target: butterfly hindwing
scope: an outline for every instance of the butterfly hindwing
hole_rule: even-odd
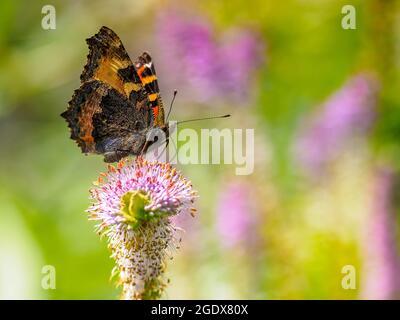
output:
[[[146,108],[147,103],[147,98],[138,101],[136,106],[116,89],[101,81],[97,80],[93,80],[84,83],[80,88],[76,90],[69,104],[69,108],[62,115],[67,121],[71,130],[71,138],[76,141],[84,153],[103,153],[117,151],[124,151],[135,154],[140,153],[140,144],[143,143],[142,138],[138,139],[139,136],[145,136],[141,133],[150,125],[151,115]],[[137,139],[138,144],[133,140]]]
[[[71,131],[71,139],[75,140],[83,153],[95,152],[95,143],[93,135],[94,128],[92,120],[94,115],[101,112],[100,104],[105,92],[106,88],[101,88],[96,84],[89,82],[83,84],[79,89],[75,90],[73,97],[69,102],[69,106],[67,110],[60,115],[65,118]]]

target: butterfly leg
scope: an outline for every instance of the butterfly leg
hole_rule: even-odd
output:
[[[113,151],[104,153],[104,162],[109,163],[111,163],[116,162],[125,157],[129,155],[129,152],[124,150],[115,150],[117,151]]]

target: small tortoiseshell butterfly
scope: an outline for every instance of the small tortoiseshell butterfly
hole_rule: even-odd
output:
[[[165,121],[163,104],[160,95],[154,65],[149,54],[145,52],[133,64],[119,38],[111,29],[103,26],[98,33],[86,40],[89,47],[88,60],[80,77],[82,85],[74,93],[67,110],[60,115],[67,120],[71,133],[71,138],[76,141],[83,153],[89,153],[104,154],[104,162],[115,162],[129,155],[138,155],[144,153],[154,141],[148,140],[147,135],[154,128],[162,129],[168,138],[169,131]]]

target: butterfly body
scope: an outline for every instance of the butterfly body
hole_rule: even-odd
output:
[[[119,38],[110,28],[102,27],[98,33],[87,40],[89,48],[88,60],[81,75],[81,86],[74,93],[67,110],[60,115],[67,120],[71,133],[71,138],[76,141],[83,153],[103,154],[105,162],[115,162],[128,155],[138,155],[147,151],[148,147],[154,143],[154,130],[162,130],[168,138],[168,129],[165,123],[163,106],[157,81],[154,65],[149,54],[145,52],[133,64]]]

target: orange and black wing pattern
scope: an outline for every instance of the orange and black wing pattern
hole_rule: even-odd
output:
[[[129,98],[132,91],[137,92],[141,91],[143,88],[139,77],[128,54],[127,53],[119,37],[110,29],[106,27],[102,27],[98,33],[86,40],[89,50],[88,60],[80,77],[82,83],[95,79],[99,80],[108,84],[116,89],[122,94]]]
[[[136,71],[145,90],[148,96],[152,112],[153,119],[153,126],[161,127],[165,127],[165,117],[163,105],[161,97],[154,65],[150,55],[146,51],[136,60],[135,65]]]
[[[118,36],[110,28],[102,27],[97,34],[87,39],[89,50],[88,59],[81,75],[81,86],[74,93],[67,110],[60,115],[65,118],[71,131],[71,138],[76,141],[84,153],[105,153],[120,152],[121,157],[130,154],[137,154],[144,143],[143,138],[143,131],[153,124],[153,113],[147,92],[137,71]]]

